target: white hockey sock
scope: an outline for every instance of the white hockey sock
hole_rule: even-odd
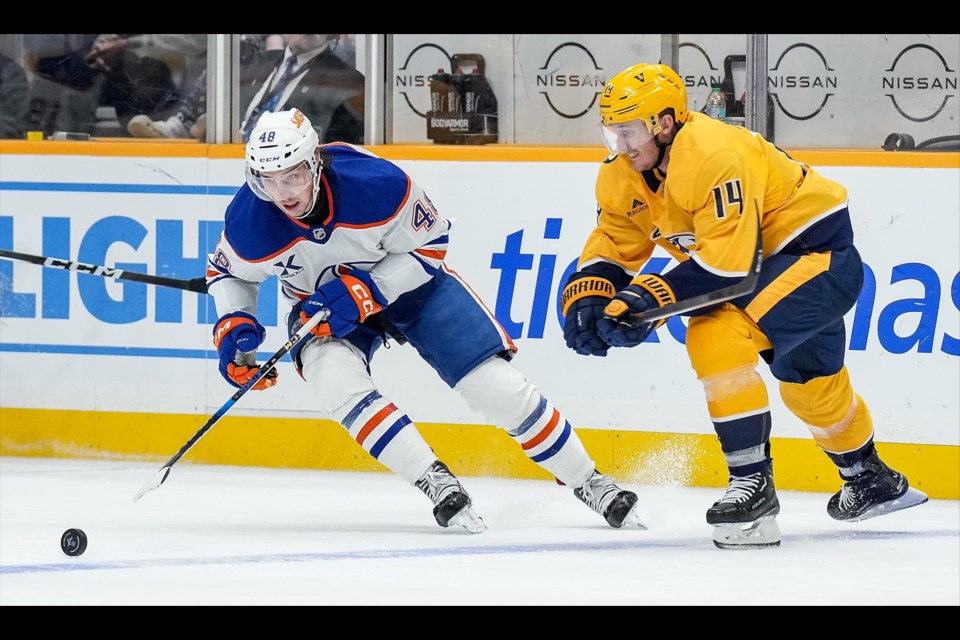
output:
[[[554,406],[541,396],[538,404],[523,422],[517,428],[507,430],[530,459],[549,471],[564,484],[573,488],[581,486],[592,474],[595,468],[595,464],[586,451],[580,439],[570,424]]]
[[[416,482],[437,458],[407,415],[381,396],[379,392],[373,391],[362,398],[341,416],[335,414],[335,418],[345,427],[352,438],[372,457],[412,485]]]
[[[367,368],[364,354],[350,343],[339,341],[311,340],[301,352],[304,377],[312,387],[312,396],[321,415],[331,418],[345,427],[352,437],[370,455],[396,474],[413,484],[437,458],[406,415],[379,394]]]
[[[578,435],[559,411],[541,395],[537,388],[522,374],[502,358],[492,357],[480,365],[461,380],[456,387],[471,408],[499,427],[504,428],[519,445],[530,459],[551,473],[564,484],[573,488],[581,486],[591,475],[596,466],[586,451]]]

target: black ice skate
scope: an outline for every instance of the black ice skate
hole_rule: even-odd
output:
[[[414,484],[427,495],[435,505],[433,513],[438,524],[442,527],[459,527],[471,533],[480,533],[486,530],[487,526],[472,507],[472,500],[457,479],[443,462],[437,460]]]
[[[603,516],[609,525],[614,528],[632,527],[647,529],[646,525],[635,512],[638,499],[636,494],[618,487],[610,477],[602,474],[595,470],[589,479],[580,487],[574,490],[574,495],[593,510]]]
[[[858,466],[863,468],[855,475],[848,478],[841,474],[841,478],[845,481],[840,491],[833,495],[828,501],[827,512],[834,519],[844,521],[860,521],[918,505],[927,502],[928,496],[923,492],[911,487],[904,475],[889,468],[879,457],[875,449]]]
[[[772,468],[768,468],[747,476],[730,476],[727,490],[722,498],[715,503],[706,511],[706,522],[714,526],[713,539],[716,546],[722,549],[751,549],[780,546],[781,536],[775,517],[779,513],[780,507],[773,481]]]

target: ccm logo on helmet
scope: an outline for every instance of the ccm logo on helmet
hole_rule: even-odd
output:
[[[279,160],[281,158],[278,156],[274,157],[272,157],[263,159],[262,162],[271,162]]]

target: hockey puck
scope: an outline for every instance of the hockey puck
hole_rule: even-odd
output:
[[[83,554],[87,547],[87,536],[81,529],[72,528],[67,530],[62,534],[60,543],[63,553],[69,556],[78,556]]]

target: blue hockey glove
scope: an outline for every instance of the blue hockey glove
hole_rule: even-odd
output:
[[[564,336],[566,345],[580,355],[592,355],[604,357],[609,347],[608,343],[599,336],[597,330],[597,321],[603,317],[604,309],[614,294],[615,287],[608,279],[586,272],[575,272],[570,277],[564,289],[561,300],[564,317]]]
[[[663,323],[665,319],[654,322],[647,322],[634,327],[624,322],[630,316],[652,308],[656,308],[675,301],[675,297],[671,288],[662,278],[654,274],[641,274],[633,279],[630,284],[616,294],[604,310],[604,317],[597,322],[599,336],[610,345],[616,347],[634,347],[644,342],[652,331]]]
[[[300,318],[305,322],[310,317],[324,309],[330,309],[330,314],[327,320],[317,325],[311,333],[321,337],[329,335],[341,338],[353,331],[359,323],[387,306],[387,300],[380,292],[368,272],[359,269],[355,269],[350,272],[321,286],[313,295],[303,301]]]
[[[253,316],[244,312],[234,312],[221,317],[215,326],[213,333],[213,340],[218,352],[220,373],[228,383],[237,388],[243,387],[260,370],[252,361],[253,354],[265,338],[266,331]],[[276,369],[272,369],[251,388],[259,391],[276,385],[278,374]]]

